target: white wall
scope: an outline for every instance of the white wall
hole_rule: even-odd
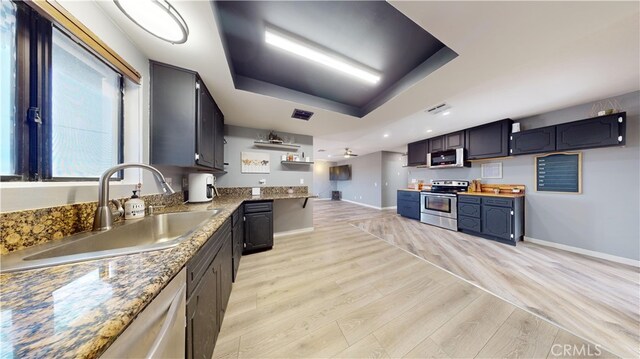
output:
[[[397,189],[407,187],[407,169],[403,167],[403,160],[400,153],[381,151],[340,161],[339,160],[338,165],[350,164],[352,168],[352,179],[349,181],[336,181],[337,185],[337,190],[342,191],[342,199],[364,204],[378,208],[392,207],[396,206],[396,201]]]
[[[640,259],[640,107],[640,91],[616,97],[627,114],[626,146],[583,150],[583,193],[579,195],[535,192],[534,183],[534,155],[527,155],[489,162],[503,162],[503,179],[482,180],[486,183],[524,184],[527,188],[525,204],[525,236],[541,240],[636,260]],[[523,130],[588,118],[592,107],[592,102],[519,120]],[[409,178],[426,179],[472,179],[480,177],[480,163],[474,163],[472,168],[437,170],[410,168]]]
[[[382,204],[381,188],[382,176],[381,166],[382,162],[382,156],[381,151],[369,154],[357,157],[353,157],[338,162],[338,165],[351,165],[351,171],[352,175],[351,180],[343,181],[336,181],[338,190],[342,192],[342,199],[355,202],[375,207],[380,208]]]
[[[149,67],[147,57],[130,42],[127,36],[116,27],[96,3],[86,1],[59,1],[67,10],[89,28],[103,41],[143,75],[141,87],[127,80],[125,86],[124,130],[125,136],[124,157],[126,162],[149,162]],[[0,183],[0,208],[2,212],[46,207],[97,200],[97,182],[63,182],[59,183],[25,182]],[[111,197],[122,197],[129,196],[134,185],[139,182],[143,183],[142,192],[146,194],[160,193],[161,190],[150,173],[133,169],[125,171],[125,181],[111,185]],[[173,179],[174,189],[180,189],[181,170],[174,168],[161,168],[164,174]]]
[[[381,206],[384,208],[397,206],[397,190],[401,188],[406,188],[408,183],[407,178],[407,168],[403,167],[404,163],[404,160],[401,153],[390,152],[382,151],[382,202]]]
[[[224,161],[229,164],[225,166],[226,174],[216,175],[216,184],[221,187],[262,187],[259,182],[262,178],[266,180],[265,186],[308,186],[312,192],[313,184],[313,165],[298,164],[290,165],[281,164],[281,155],[291,152],[302,156],[303,152],[308,157],[313,156],[313,137],[304,135],[276,132],[281,137],[294,137],[295,141],[301,147],[296,151],[291,151],[254,147],[258,134],[268,135],[269,131],[250,128],[225,125],[225,150]],[[270,173],[264,174],[249,174],[241,172],[241,152],[256,152],[269,154],[271,163]]]
[[[333,191],[337,190],[337,185],[336,181],[331,181],[330,179],[329,168],[336,165],[336,162],[324,161],[315,161],[313,168],[313,178],[314,188],[313,193],[319,197],[317,198],[331,198]]]

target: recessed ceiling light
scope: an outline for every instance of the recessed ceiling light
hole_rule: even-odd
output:
[[[430,133],[434,131],[431,129],[429,129],[425,132]]]
[[[329,154],[328,156],[329,158],[333,156]]]
[[[328,53],[312,45],[296,39],[292,36],[287,35],[280,31],[267,27],[265,30],[265,42],[269,44],[299,56],[341,72],[372,84],[376,84],[380,81],[381,75],[365,68],[361,65],[337,55]]]
[[[448,116],[450,113],[450,111],[446,111],[442,113],[442,116]]]
[[[388,136],[389,138],[389,134],[384,134],[383,137],[387,138]]]
[[[161,39],[174,44],[180,44],[186,42],[189,33],[187,24],[174,7],[165,0],[113,0],[118,8],[132,21],[149,33]]]

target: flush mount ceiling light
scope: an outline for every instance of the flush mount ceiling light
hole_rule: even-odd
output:
[[[132,21],[149,33],[161,39],[174,44],[181,44],[186,42],[189,33],[187,24],[177,10],[165,0],[113,0],[118,8]]]
[[[363,66],[352,61],[335,54],[330,54],[314,45],[301,41],[280,31],[267,27],[265,30],[265,42],[288,52],[333,69],[364,81],[371,84],[375,84],[380,81],[381,75],[371,70],[367,69]]]

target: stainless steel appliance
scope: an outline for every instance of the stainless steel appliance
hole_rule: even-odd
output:
[[[452,230],[457,230],[457,197],[456,193],[461,192],[466,192],[469,185],[469,181],[443,180],[431,180],[431,191],[421,191],[420,209],[421,207],[420,222],[433,225]]]
[[[445,168],[460,167],[469,166],[469,162],[465,162],[464,153],[464,148],[458,148],[454,149],[430,153],[427,154],[427,164],[429,168]]]

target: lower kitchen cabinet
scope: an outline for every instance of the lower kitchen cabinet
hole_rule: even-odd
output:
[[[187,264],[187,288],[188,295],[186,303],[186,358],[211,358],[226,309],[232,288],[233,268],[231,218],[225,222],[201,248],[198,252]]]
[[[273,236],[274,232],[273,225],[273,212],[272,201],[260,201],[258,202],[249,202],[244,204],[244,253],[273,248]]]
[[[522,240],[524,233],[524,197],[508,198],[501,197],[458,195],[458,229],[459,231],[509,244],[516,245],[517,241]]]
[[[218,300],[219,295],[218,290],[218,278],[220,275],[217,268],[212,262],[191,295],[187,303],[187,319],[186,358],[210,358],[213,352],[219,331],[220,326],[218,308],[219,305]]]
[[[244,240],[244,212],[242,204],[234,213],[232,217],[232,221],[233,225],[232,230],[232,237],[233,246],[232,244],[233,270],[233,281],[236,282],[237,273],[239,266],[240,260],[242,255]]]
[[[405,217],[418,220],[420,219],[420,192],[416,191],[397,190],[397,213],[402,216]]]

